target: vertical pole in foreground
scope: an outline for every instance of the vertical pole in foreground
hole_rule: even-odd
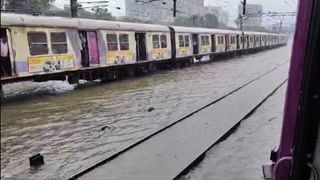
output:
[[[77,0],[70,0],[70,5],[71,13],[71,17],[77,17],[77,13],[78,7]]]
[[[178,0],[173,0],[173,17],[176,17],[176,1]]]
[[[243,21],[243,16],[241,15],[239,15],[240,25],[239,24],[240,28],[240,32],[241,31],[243,30],[243,26],[242,28],[243,24],[242,25]]]
[[[242,14],[239,15],[240,17],[239,16],[240,20],[240,29],[242,32],[243,28],[243,16],[245,15],[246,11],[246,0],[243,0],[242,5],[243,5]]]
[[[241,14],[245,15],[246,11],[246,0],[243,0],[243,13]]]

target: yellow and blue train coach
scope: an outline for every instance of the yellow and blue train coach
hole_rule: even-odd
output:
[[[91,80],[102,78],[101,74],[110,73],[110,67],[114,68],[129,67],[148,67],[151,63],[167,62],[169,63],[176,62],[209,60],[219,55],[232,55],[249,51],[273,47],[286,44],[287,40],[287,35],[255,32],[246,32],[231,30],[202,28],[156,25],[150,24],[132,23],[74,18],[50,17],[24,15],[1,13],[1,36],[5,36],[8,40],[9,59],[12,72],[11,76],[1,77],[1,84],[12,81],[27,80],[31,80],[35,77],[45,76],[44,81],[55,78],[49,74],[65,76],[77,76],[77,78]]]

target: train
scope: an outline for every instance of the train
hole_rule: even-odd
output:
[[[192,63],[211,60],[219,56],[229,56],[286,45],[289,36],[282,34],[217,29],[159,25],[151,24],[134,23],[88,19],[38,16],[7,13],[1,13],[1,39],[7,39],[8,53],[6,75],[1,77],[1,84],[17,81],[28,80],[48,80],[67,77],[70,83],[77,83],[80,79],[93,80],[101,78],[115,77],[119,75],[117,68],[125,68],[127,72],[134,67],[151,70],[155,68],[154,64],[169,63]]]

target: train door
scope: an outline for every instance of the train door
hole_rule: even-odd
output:
[[[88,31],[90,32],[87,32],[88,47],[89,57],[89,64],[90,66],[99,65],[99,53],[98,44],[97,33],[93,31]]]
[[[230,42],[229,41],[229,35],[226,34],[225,37],[225,51],[228,51],[229,49]]]
[[[7,29],[3,28],[1,28],[0,33],[1,52],[1,59],[0,63],[1,73],[1,77],[7,76],[11,76],[12,74],[12,69],[10,56],[9,45],[9,40],[7,34]]]
[[[263,46],[262,45],[262,36],[260,34],[259,39],[259,47]]]
[[[212,52],[215,52],[216,50],[216,46],[215,35],[211,35],[211,39],[212,43],[211,42],[212,46]]]
[[[240,49],[240,38],[239,40],[240,36],[238,35],[236,35],[236,48],[237,50]]]
[[[198,54],[199,52],[199,43],[198,34],[192,34],[192,40],[193,50],[193,54]]]
[[[257,47],[257,37],[258,36],[254,35],[254,47]]]
[[[146,37],[145,33],[135,33],[136,47],[136,55],[137,61],[142,61],[147,60],[147,56],[146,43]]]
[[[87,35],[86,31],[79,31],[79,36],[81,43],[81,63],[83,67],[89,67],[89,50],[88,46]]]

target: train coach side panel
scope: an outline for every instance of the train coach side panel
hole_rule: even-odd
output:
[[[77,68],[77,64],[80,60],[76,52],[79,50],[74,41],[73,33],[70,29],[68,32],[64,29],[49,28],[27,27],[12,27],[12,47],[14,52],[15,66],[16,71],[17,75],[34,74],[50,72],[61,71],[68,69],[73,69]],[[42,48],[47,50],[43,53],[36,53],[30,51],[37,51]],[[61,37],[54,39],[57,35],[62,36],[64,40],[61,40]],[[65,47],[61,53],[61,46]],[[38,38],[42,39],[40,40],[36,38]],[[55,41],[53,43],[53,38]]]
[[[106,42],[104,38],[105,38],[104,36],[104,32],[100,30],[98,30],[97,33],[97,38],[99,53],[99,64],[102,65],[107,65],[106,56],[107,51]]]
[[[255,46],[255,36],[253,35],[249,35],[249,48],[254,48]]]
[[[100,58],[105,58],[100,60],[101,64],[113,65],[120,64],[131,64],[136,62],[136,45],[134,32],[130,31],[117,31],[105,30],[101,30],[101,37],[102,35],[100,48],[100,54],[105,54],[100,56]]]
[[[27,32],[25,28],[13,27],[11,27],[11,36],[12,48],[14,60],[14,64],[16,71],[17,74],[24,74],[28,73],[28,65],[27,58],[29,54],[29,50],[28,41],[26,34],[26,32]]]
[[[160,60],[171,59],[171,43],[170,32],[148,32],[146,33],[147,49],[147,53],[148,59],[149,61],[154,60]]]
[[[191,38],[191,34],[189,33],[177,33],[175,34],[176,44],[176,56],[177,58],[188,57],[193,55],[193,52]]]
[[[199,55],[203,54],[207,54],[211,53],[211,52],[212,48],[211,50],[212,44],[211,35],[209,34],[199,34]]]
[[[75,30],[67,29],[66,31],[68,46],[70,47],[69,51],[74,55],[74,68],[76,68],[77,69],[82,67],[81,60],[81,44],[78,32],[79,31]]]
[[[229,39],[228,43],[229,41],[229,46],[227,47],[229,47],[228,51],[233,51],[237,50],[237,45],[236,34],[231,34],[229,35]]]
[[[215,52],[220,53],[225,51],[225,43],[224,34],[215,34],[216,50]]]

